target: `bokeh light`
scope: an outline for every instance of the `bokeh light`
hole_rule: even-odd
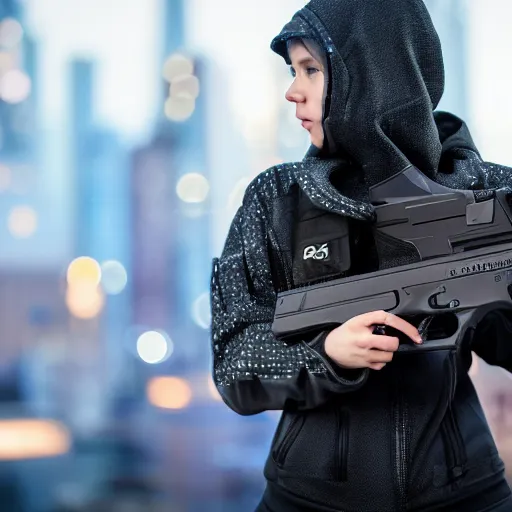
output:
[[[181,177],[177,184],[176,192],[179,198],[186,203],[201,203],[207,198],[210,188],[209,182],[204,175],[197,173],[188,173]]]
[[[0,98],[6,102],[14,104],[22,102],[29,96],[31,89],[31,79],[23,72],[17,69],[13,69],[6,72],[0,79]]]
[[[170,96],[174,98],[183,98],[195,100],[199,95],[200,90],[200,86],[199,81],[197,77],[193,75],[186,75],[179,77],[172,81],[169,92]]]
[[[171,82],[177,78],[184,75],[192,75],[194,71],[194,66],[193,61],[184,55],[176,53],[172,55],[168,58],[164,64],[163,69],[163,76],[166,81]]]
[[[4,18],[0,23],[0,46],[7,48],[13,48],[18,45],[21,41],[23,37],[23,29],[20,23],[16,20],[12,18]]]
[[[57,422],[48,420],[24,419],[2,419],[0,422],[0,460],[4,461],[13,460],[19,460],[52,457],[64,454],[68,452],[71,444],[69,431],[63,425]]]
[[[140,358],[145,362],[149,364],[155,364],[160,363],[167,359],[172,354],[174,346],[172,341],[169,336],[161,331],[147,331],[139,336],[137,340],[137,352]]]
[[[195,100],[191,98],[183,97],[170,97],[165,101],[164,110],[165,116],[172,121],[181,122],[187,120],[193,113],[195,109]]]
[[[101,264],[101,284],[104,291],[110,295],[115,295],[121,293],[125,288],[127,284],[127,273],[125,267],[119,261],[113,260],[107,260]]]
[[[147,396],[150,403],[157,407],[167,409],[182,409],[188,406],[192,399],[192,391],[190,386],[186,380],[176,377],[156,377],[150,380],[147,387]]]
[[[67,271],[67,281],[69,285],[81,284],[86,283],[97,285],[100,283],[102,271],[98,262],[93,258],[85,256],[81,256],[73,260],[69,265]]]
[[[4,74],[7,71],[12,69],[16,67],[16,57],[14,52],[0,51],[0,74]]]
[[[75,317],[81,319],[93,319],[100,313],[104,305],[104,295],[101,289],[93,282],[82,281],[82,282],[73,283],[66,289],[66,304],[71,314]]]
[[[20,238],[27,238],[33,235],[37,229],[38,221],[37,214],[34,209],[28,206],[15,206],[10,212],[8,216],[8,228],[13,237]]]
[[[194,302],[192,306],[192,310],[191,314],[194,321],[197,325],[204,329],[209,329],[211,321],[210,300],[210,296],[208,292],[205,292],[197,298]]]

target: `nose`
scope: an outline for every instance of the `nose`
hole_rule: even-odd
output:
[[[297,86],[297,83],[295,79],[294,81],[289,88],[285,94],[285,99],[293,103],[301,103],[305,101],[305,97],[303,93],[301,92]]]

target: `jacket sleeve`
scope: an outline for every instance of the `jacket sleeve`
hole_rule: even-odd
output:
[[[471,345],[471,350],[473,351],[490,365],[499,366],[512,373],[512,311],[508,310],[498,309],[489,313],[481,320],[472,334]]]
[[[356,390],[362,386],[368,377],[369,369],[346,370],[339,367],[327,357],[322,347],[327,333],[322,333],[309,340],[305,339],[291,345],[276,339],[271,330],[277,294],[275,290],[269,259],[269,234],[262,204],[250,207],[246,204],[239,209],[232,223],[220,258],[214,258],[211,282],[211,310],[212,314],[211,337],[213,356],[213,376],[216,387],[226,404],[237,413],[244,415],[254,414],[267,410],[293,409],[298,410],[312,409],[326,402],[333,393],[342,393]]]
[[[489,313],[482,319],[473,335],[473,340],[471,344],[471,349],[480,357],[485,360],[488,364],[501,367],[512,372],[512,312],[504,310],[497,310]],[[499,165],[487,164],[482,170],[482,175],[481,179],[485,189],[508,187],[512,187],[512,173],[510,169]]]

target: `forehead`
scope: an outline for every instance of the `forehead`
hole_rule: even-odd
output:
[[[300,61],[309,58],[317,60],[309,51],[301,40],[292,40],[287,44],[289,59],[293,62]]]

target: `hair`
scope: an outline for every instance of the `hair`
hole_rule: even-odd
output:
[[[325,71],[327,69],[327,65],[326,56],[321,44],[314,39],[310,38],[303,38],[297,37],[288,39],[286,43],[288,51],[289,51],[291,45],[295,43],[301,44],[317,61],[321,63]]]

